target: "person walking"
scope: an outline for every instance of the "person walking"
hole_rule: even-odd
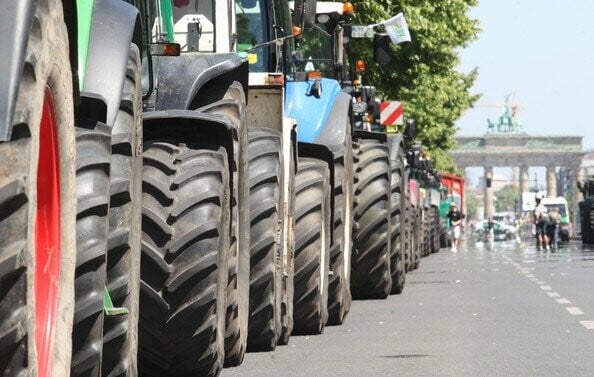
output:
[[[537,247],[539,251],[544,250],[549,250],[549,248],[545,225],[547,217],[547,208],[541,203],[542,199],[542,195],[539,193],[537,193],[535,198],[536,204],[534,211],[534,222],[536,230],[536,234],[538,245]]]
[[[546,227],[549,247],[553,250],[557,250],[558,244],[558,235],[561,218],[558,207],[555,207],[549,212],[546,225]]]
[[[450,210],[447,214],[447,218],[450,222],[451,238],[451,251],[457,251],[457,247],[459,242],[460,232],[461,225],[463,220],[463,215],[458,209],[455,202],[451,202],[450,205]]]

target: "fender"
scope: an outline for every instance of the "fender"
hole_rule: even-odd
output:
[[[387,141],[387,136],[385,133],[375,132],[365,131],[359,130],[355,130],[353,134],[353,139],[373,139],[377,140],[382,143],[386,143]]]
[[[322,92],[319,98],[309,95],[312,83],[311,81],[292,81],[285,84],[286,91],[285,98],[285,113],[289,117],[297,120],[298,130],[298,141],[310,143],[317,142],[318,137],[321,137],[322,132],[330,117],[333,106],[341,92],[341,88],[336,80],[321,78],[321,84]]]
[[[351,105],[352,97],[341,91],[336,97],[333,105],[331,109],[327,120],[321,132],[316,139],[314,143],[326,145],[332,150],[342,149],[347,137],[351,133],[347,128],[354,122],[349,122],[351,111]]]
[[[184,53],[179,56],[173,57],[153,57],[153,62],[155,73],[154,110],[163,111],[172,109],[189,110],[194,108],[193,103],[202,90],[208,90],[208,86],[217,86],[219,81],[229,82],[236,81],[241,82],[247,99],[248,89],[249,66],[247,60],[241,58],[234,53],[216,54],[192,53]]]
[[[27,0],[23,1],[4,1],[0,15],[0,25],[3,25],[0,35],[0,49],[2,56],[0,60],[0,69],[2,73],[0,77],[0,141],[7,141],[11,138],[13,115],[16,103],[20,79],[22,73],[26,50],[27,39],[32,22],[35,10],[35,0]]]
[[[141,49],[141,27],[139,14],[137,9],[131,5],[121,0],[95,0],[94,12],[91,27],[91,35],[88,48],[87,63],[82,91],[95,93],[105,98],[107,105],[107,125],[113,125],[120,105],[122,89],[126,73],[130,44],[135,43]]]
[[[229,166],[230,188],[235,184],[232,179],[233,175],[233,161],[240,161],[239,148],[234,146],[239,144],[239,136],[238,131],[226,117],[220,115],[203,113],[194,111],[182,110],[170,110],[164,111],[145,112],[143,115],[143,142],[160,139],[174,139],[179,143],[195,144],[201,142],[222,146],[226,149]]]
[[[398,158],[398,147],[401,146],[404,148],[404,139],[402,135],[400,134],[387,134],[387,139],[389,147],[390,155],[390,160],[395,162]]]

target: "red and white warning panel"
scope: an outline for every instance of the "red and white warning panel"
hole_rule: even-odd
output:
[[[403,107],[401,102],[397,101],[382,101],[380,104],[380,121],[381,125],[387,126],[394,125],[403,125]]]

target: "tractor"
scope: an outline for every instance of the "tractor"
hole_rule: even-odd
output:
[[[119,0],[73,1],[45,0],[6,2],[0,16],[5,27],[0,39],[3,55],[1,62],[5,73],[0,80],[0,172],[0,278],[3,294],[0,303],[0,321],[3,327],[0,337],[0,374],[5,375],[71,376],[136,375],[136,342],[138,309],[140,254],[141,150],[142,144],[140,67],[142,43],[139,13],[136,8]]]

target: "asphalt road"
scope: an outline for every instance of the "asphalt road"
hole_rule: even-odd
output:
[[[276,352],[248,354],[242,366],[223,370],[222,377],[312,376],[316,377],[405,376],[594,376],[594,251],[583,250],[575,243],[554,253],[538,253],[533,246],[520,245],[515,242],[497,242],[490,248],[482,244],[468,244],[459,248],[457,254],[445,249],[422,260],[419,269],[408,274],[404,294],[383,300],[354,302],[346,324],[338,327],[328,327],[321,336],[292,337],[289,345],[277,348]]]

